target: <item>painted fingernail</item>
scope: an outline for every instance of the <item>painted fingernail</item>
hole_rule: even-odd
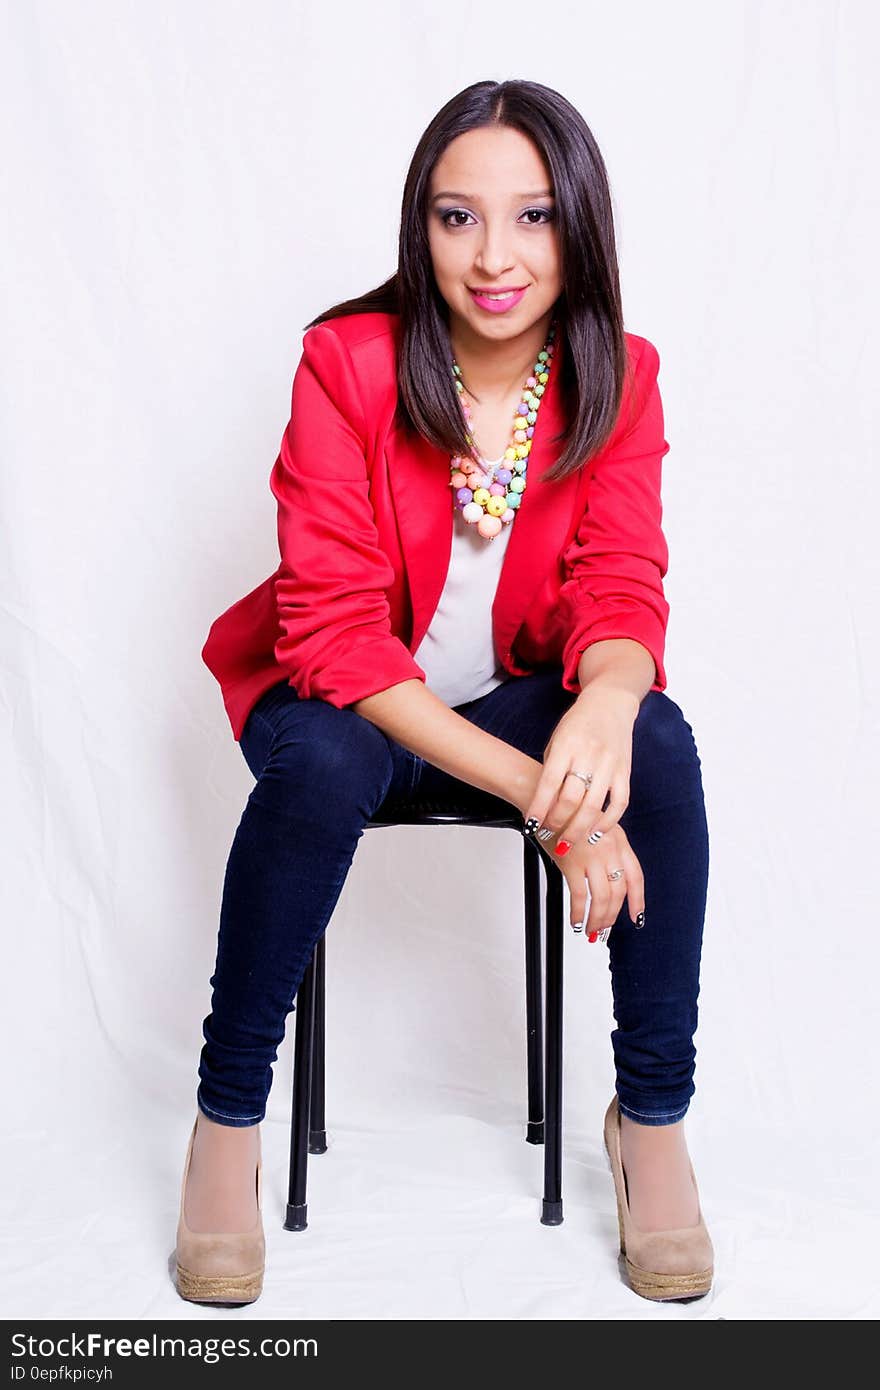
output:
[[[645,913],[643,909],[637,915],[635,922],[635,927],[639,929],[643,928],[645,924]]]
[[[561,856],[567,853],[571,847],[571,843],[563,839],[560,839],[556,847],[556,853]]]
[[[590,844],[595,844],[602,838],[603,832],[595,830],[587,837],[587,842]]]
[[[543,827],[537,831],[537,837],[542,843],[547,841],[553,837],[556,832],[551,827]]]
[[[588,934],[588,942],[592,944],[596,942],[598,938],[598,932],[592,932]]]
[[[525,822],[523,828],[524,835],[533,836],[537,830],[540,824],[539,820],[535,817],[529,817]]]
[[[584,922],[582,921],[577,923],[572,923],[572,930],[576,933],[582,933],[584,926]]]

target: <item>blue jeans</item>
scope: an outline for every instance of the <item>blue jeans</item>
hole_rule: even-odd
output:
[[[301,700],[292,686],[281,680],[256,702],[241,733],[240,748],[256,780],[235,833],[224,880],[210,1014],[204,1020],[196,1103],[210,1119],[237,1127],[262,1121],[287,1017],[315,946],[328,925],[368,818],[418,794],[441,798],[451,792],[485,806],[488,793],[460,781],[401,745],[357,712],[317,699]],[[649,691],[634,722],[629,804],[619,820],[641,865],[645,881],[645,926],[635,928],[625,899],[607,943],[616,1029],[611,1034],[620,1110],[636,1122],[660,1126],[683,1118],[693,1093],[700,960],[708,877],[708,833],[699,758],[690,723],[665,692]],[[506,680],[486,695],[456,707],[460,715],[539,761],[557,723],[576,697],[561,685],[561,666]]]

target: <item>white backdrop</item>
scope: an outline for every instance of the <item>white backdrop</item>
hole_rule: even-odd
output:
[[[402,178],[418,136],[440,105],[472,80],[523,75],[558,88],[583,111],[607,159],[617,213],[626,326],[658,346],[670,452],[664,462],[664,524],[670,547],[667,688],[693,726],[702,761],[712,843],[696,1097],[686,1123],[719,1266],[711,1299],[663,1308],[638,1299],[619,1279],[613,1190],[601,1148],[601,1120],[613,1086],[607,953],[566,932],[564,1225],[540,1226],[541,1150],[526,1144],[520,843],[507,832],[404,828],[365,836],[328,933],[328,1154],[310,1161],[308,1232],[284,1233],[293,1012],[263,1127],[267,1272],[263,1298],[233,1318],[861,1319],[877,1315],[876,1086],[878,663],[876,523],[878,446],[876,8],[869,3],[559,3],[543,12],[517,0],[474,7],[269,3],[6,2],[2,48],[3,138],[2,602],[5,1079],[2,1297],[5,1316],[230,1319],[179,1299],[169,1273],[226,855],[252,781],[199,650],[213,618],[276,567],[275,512],[269,486],[306,321],[328,305],[376,284],[394,269]],[[456,876],[454,864],[480,849],[495,857],[492,882]]]

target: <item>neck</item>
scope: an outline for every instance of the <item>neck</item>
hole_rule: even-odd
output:
[[[472,399],[482,404],[502,403],[514,392],[520,392],[527,376],[531,373],[538,353],[544,347],[552,318],[552,312],[548,312],[543,318],[522,333],[511,339],[493,343],[475,333],[467,323],[454,320],[450,327],[450,339],[454,358],[460,368],[465,389]]]

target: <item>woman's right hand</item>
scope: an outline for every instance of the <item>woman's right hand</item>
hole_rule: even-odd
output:
[[[622,828],[618,822],[593,845],[585,836],[571,844],[571,848],[562,856],[555,853],[558,833],[540,843],[562,871],[568,883],[571,901],[571,926],[583,923],[589,941],[595,941],[599,932],[612,927],[627,899],[631,920],[639,926],[644,919],[645,899],[644,878],[640,864]],[[617,869],[623,869],[623,873],[616,881],[607,877]],[[589,917],[587,921],[587,889],[589,888]]]

